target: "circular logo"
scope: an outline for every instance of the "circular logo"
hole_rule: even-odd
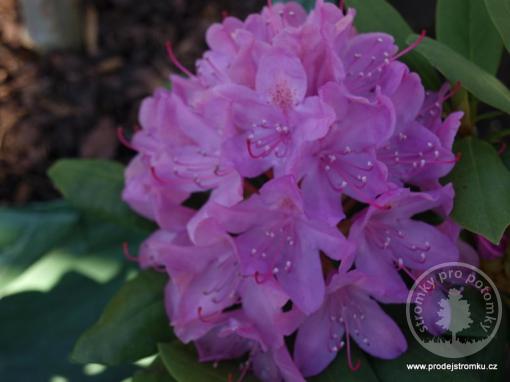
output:
[[[460,358],[476,353],[486,346],[493,338],[497,332],[500,324],[502,311],[501,299],[496,287],[490,278],[483,272],[469,264],[452,262],[438,265],[431,268],[418,277],[408,295],[406,310],[407,321],[414,337],[424,348],[437,355],[449,358]]]

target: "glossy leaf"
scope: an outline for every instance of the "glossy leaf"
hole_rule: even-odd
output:
[[[477,0],[439,0],[437,4],[437,12],[436,23],[437,39],[476,64],[491,74],[496,74],[502,54],[503,45],[499,33],[493,25],[483,1]]]
[[[85,211],[103,219],[131,228],[139,228],[149,231],[153,229],[153,224],[135,214],[121,199],[121,193],[124,186],[123,167],[120,163],[101,160],[60,160],[49,169],[50,178],[68,201],[79,209]]]
[[[80,337],[72,353],[72,359],[77,362],[84,363],[99,363],[109,365],[114,365],[126,362],[132,362],[156,353],[158,342],[169,340],[173,337],[165,311],[164,304],[164,287],[167,279],[165,275],[152,271],[144,271],[123,285],[106,307],[98,321]]]
[[[447,78],[453,82],[461,81],[463,87],[480,100],[487,104],[504,111],[510,114],[510,90],[503,85],[498,79],[447,46],[439,42],[426,37],[416,49],[418,51],[429,60],[430,63],[434,66]],[[418,36],[414,35],[409,38],[409,42],[415,41]]]
[[[234,362],[220,362],[217,367],[213,367],[213,363],[202,363],[198,362],[198,357],[192,345],[185,345],[177,341],[166,344],[159,344],[159,353],[167,369],[178,382],[227,382],[229,379],[229,373],[236,381],[239,373],[239,364]],[[258,380],[249,375],[242,382],[254,382]]]
[[[355,24],[359,32],[384,32],[393,36],[397,45],[402,49],[408,45],[407,38],[414,32],[397,10],[385,0],[346,0],[347,5],[356,9],[356,13]],[[427,61],[421,56],[415,52],[411,52],[402,58],[412,69],[420,74],[426,87],[432,89],[437,89],[440,85],[440,80],[437,74]]]
[[[506,169],[494,148],[486,142],[473,138],[466,138],[456,143],[453,150],[462,154],[461,159],[448,178],[454,185],[456,193],[454,210],[452,216],[461,226],[471,231],[482,235],[495,243],[499,241],[505,229],[510,223],[510,172]]]
[[[58,376],[70,381],[120,381],[134,373],[131,366],[117,369],[107,369],[98,374],[91,375],[83,366],[70,363],[67,358],[75,340],[86,327],[91,324],[113,292],[120,286],[120,279],[116,279],[107,284],[99,284],[81,275],[74,273],[69,273],[64,276],[59,284],[49,292],[25,292],[0,299],[0,381],[49,381]]]
[[[67,235],[78,220],[79,214],[63,202],[53,202],[52,203],[38,204],[29,207],[12,209],[4,208],[0,209],[0,288],[4,287],[18,276]]]
[[[510,52],[510,0],[485,0],[485,4],[487,8],[489,14],[493,22],[500,34],[501,38],[502,38],[507,50]]]

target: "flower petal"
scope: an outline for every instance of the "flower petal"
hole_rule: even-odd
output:
[[[323,307],[308,317],[300,327],[296,339],[294,350],[294,357],[297,365],[305,377],[312,376],[318,374],[323,370],[335,359],[337,352],[331,349],[332,334],[330,330],[330,319],[328,311],[325,307]],[[343,332],[334,333],[338,338],[342,338]]]
[[[390,359],[396,358],[407,350],[407,342],[399,327],[395,323],[380,307],[380,306],[365,293],[352,286],[349,290],[349,294],[352,300],[352,304],[346,310],[346,318],[349,328],[349,334],[356,342],[361,349],[377,358]]]

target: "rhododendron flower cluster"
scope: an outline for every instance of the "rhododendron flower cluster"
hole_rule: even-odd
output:
[[[158,223],[160,229],[144,242],[139,255],[140,266],[169,273],[165,302],[170,322],[179,340],[195,343],[201,361],[242,360],[242,375],[252,371],[263,381],[301,381],[324,370],[344,347],[351,369],[359,366],[351,356],[352,340],[368,354],[389,360],[406,352],[406,339],[395,322],[382,310],[380,303],[404,303],[408,294],[406,281],[438,263],[458,260],[462,250],[454,223],[447,219],[453,203],[452,185],[443,186],[437,181],[451,170],[457,160],[451,149],[462,113],[443,114],[443,104],[454,91],[447,85],[433,93],[425,91],[419,76],[397,59],[410,50],[399,51],[392,36],[382,33],[358,34],[353,26],[355,10],[343,11],[336,6],[320,0],[308,15],[298,3],[267,5],[260,14],[251,14],[244,22],[229,16],[206,32],[209,49],[197,63],[195,75],[178,63],[169,46],[170,57],[186,76],[172,76],[172,90],[161,89],[141,104],[140,129],[129,143],[138,153],[126,171],[125,201],[137,212]],[[428,210],[445,221],[439,227],[416,218]]]

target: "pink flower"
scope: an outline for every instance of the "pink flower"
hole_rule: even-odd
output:
[[[168,273],[169,279],[165,292],[166,309],[174,331],[183,342],[194,342],[203,363],[245,357],[240,378],[252,371],[264,382],[304,381],[304,377],[319,374],[334,359],[339,349],[346,345],[350,367],[355,368],[350,352],[351,339],[366,352],[378,358],[396,358],[406,350],[406,341],[395,323],[384,312],[376,302],[404,302],[408,292],[400,271],[414,277],[436,264],[463,258],[476,261],[473,251],[458,239],[460,229],[448,219],[453,203],[453,187],[442,187],[439,181],[457,162],[451,147],[462,115],[456,112],[443,119],[443,104],[456,90],[445,86],[437,93],[426,93],[418,76],[397,60],[415,46],[399,51],[392,37],[383,33],[358,34],[353,25],[355,10],[341,11],[337,6],[318,0],[308,16],[298,3],[272,4],[243,21],[229,16],[209,29],[206,37],[209,49],[196,64],[196,74],[181,65],[168,44],[169,57],[187,77],[172,76],[172,90],[159,90],[143,102],[140,112],[141,129],[129,144],[138,154],[128,167],[123,198],[134,210],[157,223],[161,228],[145,241],[140,251],[140,266]],[[436,226],[422,220],[425,211],[444,221]],[[295,352],[290,355],[287,343],[295,339]]]

